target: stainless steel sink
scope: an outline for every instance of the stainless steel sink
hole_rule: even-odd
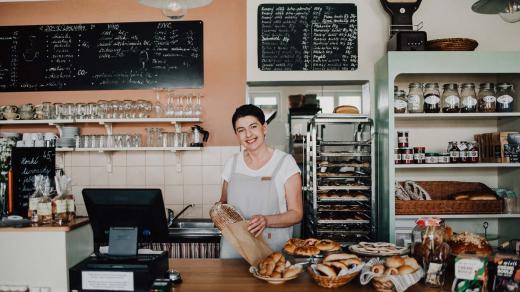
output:
[[[186,238],[201,237],[210,237],[221,236],[221,232],[216,228],[211,220],[207,219],[180,219],[175,221],[169,229],[169,235],[173,237],[182,237]]]

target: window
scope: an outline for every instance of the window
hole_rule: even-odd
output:
[[[360,112],[363,112],[362,107],[362,100],[360,91],[314,91],[311,93],[317,94],[317,99],[319,100],[319,104],[322,110],[322,113],[333,113],[335,108],[342,105],[349,105],[354,106],[358,108]]]
[[[259,107],[266,106],[277,106],[278,100],[278,98],[274,96],[257,96],[253,98],[253,104],[259,106]]]
[[[333,111],[335,107],[335,100],[334,96],[318,96],[317,98],[319,102],[319,104],[322,110],[322,113],[333,113]]]

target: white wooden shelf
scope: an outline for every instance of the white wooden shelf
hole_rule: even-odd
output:
[[[56,148],[56,152],[106,152],[127,151],[170,151],[174,152],[179,151],[200,151],[202,147],[134,147],[130,148]]]
[[[64,124],[69,124],[74,123],[74,119],[63,119],[59,120],[0,120],[0,125],[22,125],[41,124],[51,125]]]
[[[119,123],[169,123],[173,124],[178,123],[201,122],[203,121],[199,118],[131,118],[127,119],[71,119],[49,120],[0,120],[0,125],[32,125],[30,124],[39,125],[43,124],[52,125],[68,124],[81,123],[96,123],[100,124]]]
[[[394,114],[395,120],[404,120],[425,119],[436,120],[463,119],[467,119],[472,120],[476,119],[480,120],[485,119],[498,119],[509,118],[520,117],[520,112],[516,112],[498,113],[499,112],[491,113],[482,113],[477,113],[412,113]]]
[[[520,168],[520,163],[449,163],[445,164],[396,164],[395,167],[397,169],[419,169],[442,168]]]
[[[442,214],[438,215],[395,215],[396,219],[415,219],[426,216],[429,217],[436,217],[448,219],[477,219],[510,218],[520,218],[520,214]]]

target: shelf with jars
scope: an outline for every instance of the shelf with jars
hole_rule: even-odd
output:
[[[512,132],[520,132],[520,108],[516,92],[520,85],[520,52],[390,52],[376,64],[376,97],[373,105],[378,143],[378,186],[379,210],[378,223],[380,240],[399,241],[404,227],[407,235],[418,215],[411,216],[395,214],[395,196],[396,190],[396,181],[444,181],[481,182],[492,188],[506,188],[520,194],[520,186],[516,182],[520,174],[520,164],[506,160],[503,155],[497,158],[484,156],[484,141],[474,142],[482,133],[497,133],[499,138]],[[476,214],[461,214],[454,210],[448,215],[450,222],[464,231],[480,232],[481,220],[487,220],[491,227],[490,232],[501,234],[504,240],[515,235],[515,226],[520,224],[520,217],[507,214],[490,214],[483,216]],[[397,163],[398,132],[408,132],[410,145],[422,150],[423,154],[440,155],[449,162],[436,163],[414,162],[413,152],[406,152],[407,163]],[[479,153],[478,159],[472,163],[452,163],[451,159],[450,144],[453,140],[462,145],[473,145]],[[431,216],[426,209],[424,215]]]

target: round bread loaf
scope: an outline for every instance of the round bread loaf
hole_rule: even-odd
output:
[[[358,257],[356,255],[344,253],[333,253],[335,254],[330,254],[326,256],[323,260],[325,262],[336,261],[352,259],[358,259]]]
[[[385,263],[385,265],[389,268],[398,268],[403,265],[404,265],[404,259],[399,256],[394,256],[386,258]]]

